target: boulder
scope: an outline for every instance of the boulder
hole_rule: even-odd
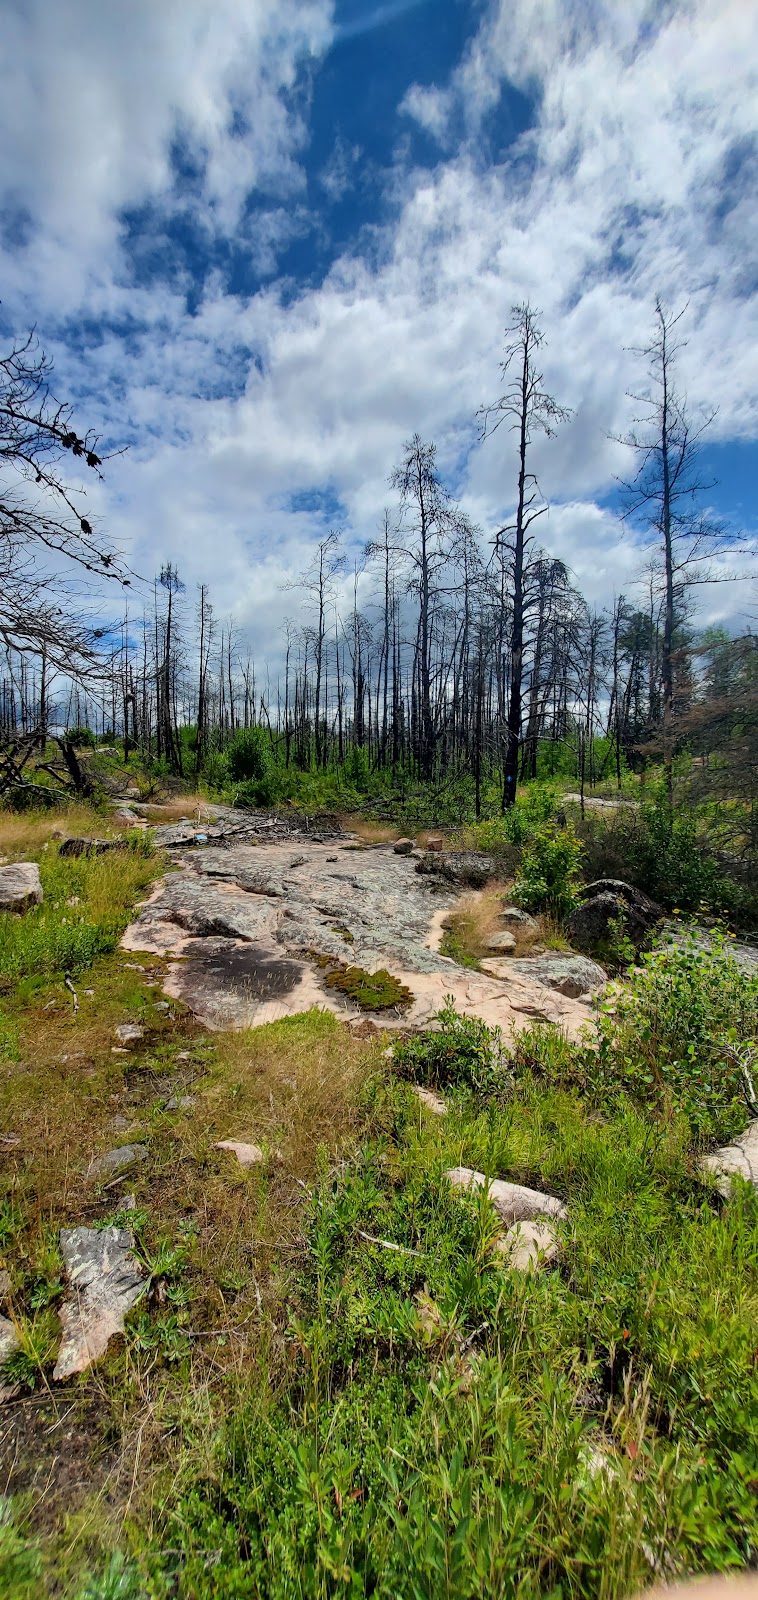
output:
[[[128,1144],[109,1151],[99,1157],[93,1159],[87,1171],[86,1177],[98,1179],[114,1177],[140,1163],[148,1159],[148,1149],[143,1144]]]
[[[62,1380],[84,1370],[103,1353],[113,1335],[123,1332],[125,1316],[145,1290],[146,1280],[142,1269],[131,1253],[132,1238],[128,1229],[111,1226],[101,1229],[92,1229],[83,1226],[60,1231],[60,1243],[71,1291],[59,1312],[63,1335],[53,1376],[54,1380]]]
[[[493,933],[487,940],[487,949],[501,953],[508,953],[516,950],[516,939],[513,933],[505,930]]]
[[[702,1166],[717,1176],[717,1186],[722,1194],[728,1198],[731,1187],[731,1178],[736,1175],[743,1177],[758,1190],[758,1119],[754,1119],[748,1126],[744,1133],[730,1145],[721,1148],[703,1158]]]
[[[38,864],[31,862],[21,862],[0,867],[0,911],[22,913],[34,905],[42,903],[43,895]]]
[[[547,952],[540,955],[531,955],[513,962],[513,968],[517,973],[573,999],[596,992],[608,982],[608,975],[600,965],[586,956]]]
[[[530,934],[539,932],[539,924],[528,912],[513,906],[504,906],[498,914],[500,920],[510,925],[519,927],[524,933]]]
[[[506,1224],[534,1221],[538,1217],[550,1216],[563,1219],[567,1214],[565,1205],[560,1200],[543,1192],[499,1179],[490,1179],[476,1170],[460,1166],[446,1171],[447,1180],[455,1187],[470,1191],[487,1186],[494,1210]]]
[[[414,841],[409,838],[402,838],[395,841],[393,848],[395,854],[400,855],[410,855],[414,847]]]
[[[442,836],[428,835],[426,846],[427,850],[437,853],[441,852],[444,847],[444,842]]]
[[[416,871],[423,875],[433,875],[440,876],[449,882],[481,889],[495,874],[495,865],[491,858],[472,852],[450,852],[438,853],[433,850],[426,852],[416,864]]]
[[[621,925],[625,937],[629,938],[637,950],[643,948],[650,942],[653,931],[664,914],[662,908],[641,891],[620,880],[600,879],[582,888],[582,902],[570,914],[565,923],[567,935],[578,948],[587,951],[610,941],[615,937],[616,929],[612,924]]]
[[[59,853],[61,857],[79,857],[86,854],[99,854],[114,850],[121,851],[129,848],[128,841],[122,837],[114,839],[103,839],[91,837],[84,838],[66,838],[60,846]]]

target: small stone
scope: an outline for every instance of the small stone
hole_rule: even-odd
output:
[[[163,1012],[166,1012],[170,1010],[170,1003],[166,1001],[160,1001],[156,1002],[153,1002],[153,1009]]]
[[[148,1159],[149,1153],[147,1147],[141,1144],[128,1144],[109,1151],[91,1162],[86,1175],[89,1179],[98,1178],[113,1177]]]
[[[516,949],[517,942],[515,937],[511,932],[505,931],[499,931],[492,934],[487,941],[487,948],[502,953],[508,953]]]
[[[443,1099],[432,1090],[414,1084],[413,1091],[423,1106],[434,1115],[442,1116],[447,1114],[447,1107]]]
[[[115,1031],[115,1035],[121,1045],[127,1045],[139,1042],[144,1038],[144,1030],[139,1024],[126,1023],[118,1026]]]
[[[191,1056],[190,1052],[186,1051],[181,1051],[176,1054],[175,1059],[177,1061],[185,1062],[190,1060]]]
[[[133,1127],[134,1127],[134,1121],[121,1114],[117,1114],[110,1119],[109,1126],[117,1132],[124,1132]]]
[[[112,1054],[123,1055],[128,1055],[129,1051],[124,1047],[120,1047],[114,1046],[110,1048]]]
[[[495,1212],[509,1225],[518,1222],[531,1221],[540,1216],[549,1216],[565,1218],[567,1214],[565,1205],[556,1198],[545,1193],[499,1179],[489,1179],[482,1173],[470,1168],[460,1166],[447,1171],[445,1175],[453,1186],[469,1191],[487,1186]]]
[[[436,836],[432,835],[427,837],[426,845],[426,849],[435,852],[441,852],[444,847],[444,842],[442,836]]]
[[[127,1228],[109,1227],[99,1230],[82,1227],[60,1231],[61,1248],[72,1293],[59,1312],[63,1335],[53,1376],[58,1382],[84,1370],[104,1352],[112,1336],[123,1331],[125,1316],[145,1291],[146,1281],[142,1268],[131,1254],[132,1236]]]
[[[536,1271],[539,1266],[552,1260],[558,1252],[559,1244],[556,1234],[549,1223],[524,1220],[511,1225],[505,1234],[501,1235],[497,1241],[496,1248],[506,1259],[506,1264],[513,1270],[524,1272]]]
[[[164,1110],[168,1112],[187,1111],[193,1109],[196,1103],[194,1097],[190,1096],[171,1096],[165,1103]]]
[[[4,1316],[0,1316],[0,1366],[4,1365],[9,1359],[20,1347],[20,1341],[13,1322]]]
[[[414,840],[407,838],[401,838],[396,841],[393,846],[394,853],[398,855],[410,855],[414,847]]]
[[[224,1140],[216,1143],[214,1148],[227,1151],[235,1155],[239,1163],[244,1169],[248,1169],[264,1161],[263,1151],[256,1145],[233,1140]]]
[[[0,911],[22,913],[34,905],[42,903],[43,893],[40,878],[39,866],[32,862],[22,862],[0,867]]]

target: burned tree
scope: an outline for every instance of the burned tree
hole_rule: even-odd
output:
[[[527,303],[513,307],[512,320],[506,332],[505,354],[500,370],[506,387],[497,400],[480,408],[482,438],[496,431],[504,422],[517,436],[517,487],[514,520],[499,529],[494,540],[499,559],[507,556],[510,568],[512,608],[507,716],[503,770],[503,810],[515,803],[521,735],[524,662],[525,581],[534,522],[547,511],[535,474],[528,470],[528,457],[534,434],[540,431],[549,437],[570,414],[544,388],[543,374],[539,369],[539,352],[545,341],[534,309]]]

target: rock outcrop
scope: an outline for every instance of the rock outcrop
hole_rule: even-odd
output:
[[[582,887],[582,901],[570,914],[565,923],[567,936],[578,949],[589,952],[615,940],[619,929],[638,950],[646,947],[651,941],[654,930],[664,915],[662,908],[638,889],[620,880],[601,879]]]
[[[131,1253],[132,1238],[128,1229],[113,1227],[92,1229],[83,1226],[60,1231],[60,1243],[71,1291],[59,1312],[63,1335],[53,1376],[58,1381],[84,1370],[103,1353],[113,1335],[123,1332],[125,1316],[143,1294],[147,1283],[142,1269]]]

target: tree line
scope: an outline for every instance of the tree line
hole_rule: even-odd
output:
[[[564,561],[544,548],[538,534],[547,507],[533,468],[534,440],[554,435],[571,415],[547,390],[541,366],[544,335],[531,305],[515,306],[506,335],[499,393],[478,412],[482,445],[493,450],[505,431],[516,443],[511,518],[489,531],[475,527],[440,475],[435,444],[416,434],[405,445],[390,479],[392,502],[381,515],[379,532],[349,565],[341,533],[333,529],[318,542],[304,571],[289,586],[297,596],[275,677],[250,654],[235,623],[218,617],[205,583],[192,603],[173,564],[164,564],[139,615],[125,613],[118,630],[90,627],[40,568],[41,549],[130,587],[129,571],[80,514],[59,466],[68,452],[96,473],[103,467],[95,438],[74,432],[69,411],[49,397],[49,365],[30,341],[0,365],[0,460],[18,481],[0,500],[0,530],[6,586],[0,608],[4,661],[0,679],[0,729],[5,745],[44,740],[49,729],[94,727],[184,777],[200,777],[240,728],[261,727],[286,767],[324,770],[358,758],[370,771],[408,774],[427,784],[470,775],[479,815],[484,783],[495,783],[503,811],[514,802],[517,782],[546,770],[574,771],[581,788],[651,758],[662,762],[670,791],[675,753],[682,740],[715,742],[714,702],[748,700],[755,664],[752,639],[698,638],[690,620],[695,586],[722,577],[727,535],[702,509],[708,488],[699,471],[699,447],[710,418],[692,415],[676,384],[679,321],[657,302],[637,420],[624,438],[634,469],[621,490],[623,514],[644,540],[647,568],[636,599],[621,594],[603,612],[587,605]]]

